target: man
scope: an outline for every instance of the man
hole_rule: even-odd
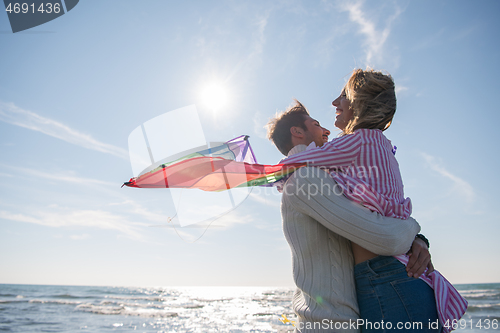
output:
[[[318,168],[304,167],[295,172],[287,181],[283,189],[282,208],[283,230],[292,252],[294,282],[298,285],[291,304],[299,318],[297,329],[301,332],[359,332],[356,322],[359,317],[353,274],[354,264],[350,240],[375,253],[382,255],[398,255],[406,252],[413,243],[411,262],[408,267],[410,273],[417,277],[423,272],[430,259],[426,245],[421,239],[414,239],[420,228],[414,219],[402,220],[383,217],[357,204],[335,191],[336,184],[328,173]],[[327,141],[330,132],[309,116],[308,110],[297,100],[294,105],[270,121],[268,128],[268,136],[282,153],[287,156],[322,145]]]
[[[287,156],[291,149],[299,145],[304,145],[308,146],[314,142],[314,147],[321,146],[328,141],[328,137],[331,133],[328,129],[321,127],[318,121],[310,117],[308,112],[304,106],[299,102],[295,100],[296,104],[270,121],[268,125],[268,135],[270,140],[272,140],[283,155]]]

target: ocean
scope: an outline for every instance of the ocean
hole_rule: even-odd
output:
[[[277,332],[282,333],[293,330],[292,321],[296,319],[290,306],[294,288],[261,287],[110,287],[0,284],[0,332],[141,332]],[[500,284],[468,284],[455,286],[469,302],[469,308],[463,319],[455,324],[457,328],[456,332],[500,332]]]

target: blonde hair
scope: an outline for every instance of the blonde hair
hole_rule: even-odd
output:
[[[396,98],[394,81],[390,75],[371,69],[363,70],[358,68],[352,74],[344,88],[342,93],[346,93],[346,97],[350,102],[350,106],[353,111],[353,117],[346,126],[342,134],[350,134],[356,130],[361,128],[386,130],[391,125],[396,109]]]

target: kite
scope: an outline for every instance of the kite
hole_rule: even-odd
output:
[[[299,168],[306,165],[306,163],[267,165],[257,164],[255,156],[248,140],[248,136],[243,135],[211,148],[201,150],[170,161],[164,161],[153,168],[148,168],[137,177],[132,178],[121,186],[141,188],[169,188],[200,189],[204,191],[221,191],[236,188],[255,186],[270,186],[274,183],[286,177]]]

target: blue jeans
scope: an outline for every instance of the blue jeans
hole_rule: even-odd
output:
[[[438,326],[438,317],[433,289],[420,279],[416,279],[407,276],[406,267],[394,257],[379,256],[356,265],[354,269],[357,296],[360,312],[360,317],[366,321],[361,331],[365,333],[374,332],[393,332],[397,331],[416,332],[440,332],[440,326]]]

